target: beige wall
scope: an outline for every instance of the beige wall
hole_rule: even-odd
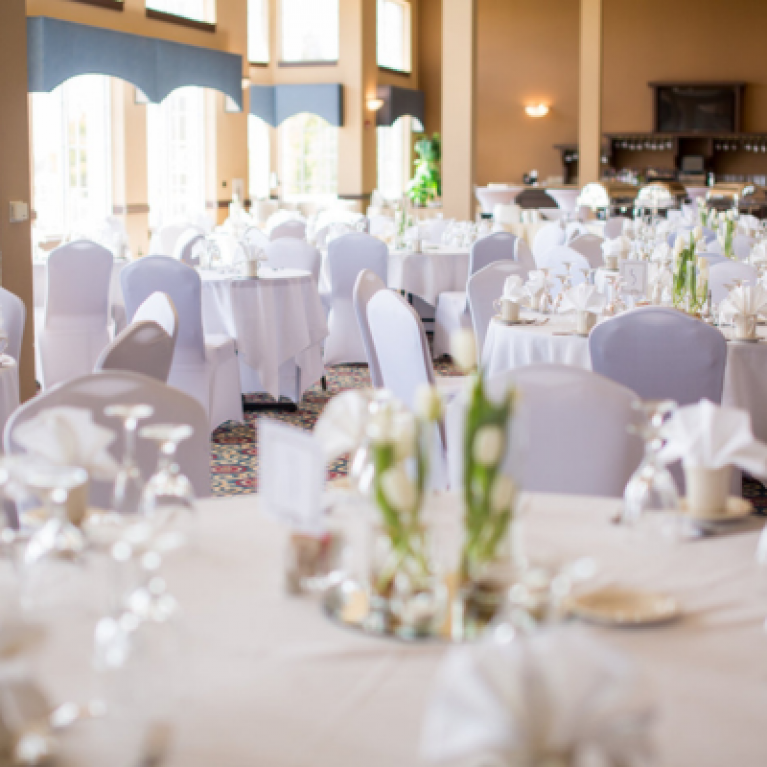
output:
[[[419,84],[425,95],[425,131],[430,134],[441,131],[442,94],[442,0],[420,0],[419,13],[419,23],[417,29],[417,55]]]
[[[0,250],[2,254],[0,281],[4,287],[23,299],[27,309],[27,319],[21,358],[20,382],[22,400],[34,395],[33,311],[31,249],[31,228],[29,222],[9,224],[9,201],[31,201],[29,156],[27,150],[29,131],[27,110],[26,23],[24,0],[1,0],[0,7],[0,101],[2,105],[0,112],[0,180]]]

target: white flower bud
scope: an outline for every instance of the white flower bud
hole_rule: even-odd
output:
[[[500,513],[509,510],[513,502],[515,489],[514,484],[509,478],[502,474],[498,474],[495,479],[491,488],[490,497],[490,505],[493,513]]]
[[[708,275],[709,265],[708,259],[704,257],[699,256],[697,260],[697,266],[699,271],[702,276],[704,275],[706,276]]]
[[[403,461],[415,454],[416,446],[416,434],[415,421],[413,415],[409,412],[406,411],[397,413],[394,417],[392,425],[392,439],[394,446],[395,460],[398,462]]]
[[[696,226],[693,230],[693,238],[696,242],[702,239],[703,237],[703,230],[701,226]]]
[[[442,416],[442,399],[436,387],[428,384],[423,384],[416,390],[416,413],[422,420],[433,422],[438,421]]]
[[[677,235],[674,245],[674,253],[677,254],[684,250],[686,246],[686,242],[684,236],[680,234],[681,235]]]
[[[414,511],[417,500],[416,489],[402,466],[395,466],[383,472],[380,478],[381,489],[385,498],[394,510],[400,513],[410,513]]]
[[[728,220],[731,221],[735,221],[736,219],[736,211],[733,209],[731,209],[727,211],[726,215]]]
[[[477,352],[476,341],[473,332],[469,329],[462,329],[452,334],[450,341],[450,352],[453,359],[460,368],[465,372],[469,372],[477,367]]]
[[[504,432],[499,426],[482,426],[477,432],[475,436],[472,451],[473,458],[477,464],[490,468],[497,466],[501,459],[504,447]]]

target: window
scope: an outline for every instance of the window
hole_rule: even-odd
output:
[[[34,194],[34,207],[37,216],[36,225],[45,237],[61,237],[89,222],[111,214],[111,159],[110,82],[108,76],[86,75],[71,79],[49,93],[32,93],[32,127]]]
[[[270,137],[268,124],[254,115],[249,115],[248,120],[249,179],[249,192],[251,200],[268,199],[270,195]]]
[[[412,175],[410,158],[411,132],[411,118],[406,116],[396,120],[392,126],[381,126],[377,128],[377,188],[386,200],[396,200],[401,198]]]
[[[216,19],[215,8],[215,0],[146,0],[146,8],[198,21],[214,23]]]
[[[268,0],[248,0],[248,58],[251,63],[269,63],[269,27]]]
[[[377,62],[379,66],[400,71],[410,71],[411,67],[410,51],[411,45],[411,34],[410,3],[403,0],[377,0]]]
[[[205,163],[206,155],[204,90],[197,87],[184,87],[173,92],[160,104],[147,105],[149,198],[151,224],[157,227],[179,217],[194,216],[205,212]]]
[[[280,164],[283,196],[287,199],[303,199],[337,195],[337,172],[338,142],[337,129],[318,116],[302,113],[285,120],[280,127]]]
[[[281,0],[280,26],[281,30],[281,56],[283,61],[290,62],[313,61],[337,61],[339,56],[339,0]]]

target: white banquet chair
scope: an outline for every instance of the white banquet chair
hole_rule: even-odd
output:
[[[174,349],[177,340],[179,323],[176,309],[170,297],[165,293],[156,291],[142,302],[133,315],[133,322],[152,321],[158,324],[173,339]]]
[[[356,318],[353,302],[353,294],[356,281],[361,271],[368,269],[385,282],[387,278],[388,248],[383,242],[365,233],[352,232],[331,241],[328,247],[328,267],[330,279],[330,291],[326,298],[330,308],[328,318],[329,334],[325,341],[324,362],[326,366],[350,363],[367,362],[363,340]]]
[[[733,237],[733,253],[736,258],[742,260],[748,259],[755,243],[756,242],[754,238],[742,234],[738,234]]]
[[[527,277],[527,271],[521,264],[505,260],[491,263],[471,276],[468,281],[467,291],[473,328],[476,340],[478,363],[481,362],[485,338],[492,318],[496,312],[493,305],[494,301],[502,295],[505,281],[509,276],[518,275],[524,283]]]
[[[37,348],[43,389],[69,379],[92,372],[99,355],[110,339],[109,301],[113,256],[109,250],[95,243],[83,240],[69,243],[52,251],[48,259],[45,304],[42,327],[37,336]]]
[[[589,233],[584,223],[579,221],[571,221],[566,224],[565,228],[566,244],[571,244],[573,240]]]
[[[514,477],[524,491],[614,497],[622,497],[626,484],[641,460],[643,446],[640,439],[629,434],[628,426],[636,422],[635,393],[602,376],[573,366],[545,364],[535,364],[491,378],[486,382],[490,396],[500,397],[512,385],[518,393],[516,414],[508,425],[510,449],[504,463],[504,471]],[[460,395],[447,407],[446,421],[449,450],[450,488],[456,490],[463,485],[463,435],[467,395]]]
[[[201,279],[197,271],[171,258],[160,256],[149,256],[130,264],[121,272],[121,281],[128,318],[132,320],[140,305],[156,291],[164,292],[170,298],[178,314],[178,338],[168,382],[198,399],[208,413],[211,431],[228,420],[243,422],[240,376],[234,339],[223,335],[204,335],[202,323]]]
[[[717,304],[726,298],[731,288],[735,286],[734,280],[739,279],[750,285],[756,285],[758,281],[758,272],[754,266],[723,257],[725,261],[712,266],[709,271],[709,289],[712,295],[712,303]]]
[[[529,245],[522,237],[518,237],[514,246],[514,260],[524,267],[528,272],[536,269],[536,264]]]
[[[700,258],[705,258],[708,262],[709,268],[722,263],[732,263],[732,260],[720,254],[714,253],[712,252],[700,253]]]
[[[265,251],[268,261],[268,266],[275,268],[287,268],[298,269],[310,272],[317,286],[319,282],[321,265],[321,255],[318,249],[306,241],[293,237],[283,237],[269,243]]]
[[[95,366],[94,372],[109,370],[129,371],[141,374],[162,382],[166,384],[173,360],[175,340],[155,321],[133,321],[104,349]]]
[[[556,246],[565,245],[565,231],[560,223],[550,223],[541,227],[536,233],[533,241],[532,250],[533,255],[537,264],[538,258]]]
[[[602,247],[604,239],[594,234],[586,233],[578,236],[573,239],[568,243],[568,247],[582,254],[588,261],[592,268],[598,268],[604,265],[603,251]]]
[[[56,386],[25,403],[9,418],[4,431],[4,447],[7,454],[16,456],[25,452],[13,438],[17,427],[35,417],[43,410],[65,406],[83,408],[91,411],[95,423],[113,430],[117,437],[109,449],[118,462],[122,459],[124,446],[119,419],[105,416],[104,411],[107,406],[115,404],[148,404],[154,409],[153,416],[141,421],[141,425],[166,423],[189,424],[193,430],[193,435],[178,446],[177,460],[181,470],[190,480],[196,496],[202,498],[210,496],[210,442],[205,411],[195,399],[161,382],[137,373],[122,371],[105,371],[76,378]],[[146,480],[157,470],[158,450],[153,442],[141,440],[135,456],[142,476]],[[106,509],[110,508],[114,482],[92,480],[89,486],[89,502],[92,507]]]
[[[536,259],[537,267],[542,268],[549,268],[552,276],[561,277],[567,273],[566,263],[574,264],[571,273],[573,286],[583,283],[586,279],[581,269],[590,269],[591,265],[585,255],[567,246],[557,246]],[[554,292],[558,292],[558,287]]]
[[[306,222],[298,220],[289,220],[275,226],[271,231],[269,240],[273,241],[282,238],[288,237],[302,239],[306,239]]]
[[[366,354],[370,378],[374,388],[382,388],[384,384],[370,331],[367,313],[367,306],[372,297],[380,291],[388,288],[380,277],[368,269],[365,269],[358,274],[353,293],[353,303]]]
[[[7,337],[6,353],[20,363],[20,358],[26,319],[26,308],[24,303],[18,296],[4,288],[0,287],[0,315]]]
[[[199,266],[200,260],[200,253],[205,247],[205,240],[203,235],[195,228],[190,228],[183,231],[176,241],[172,255],[173,257],[190,266]]]
[[[604,231],[605,239],[615,239],[623,234],[625,223],[632,221],[629,218],[621,216],[611,217],[605,224]]]
[[[448,291],[439,294],[435,310],[433,354],[436,359],[449,353],[451,335],[459,329],[472,327],[467,291]],[[516,244],[519,240],[516,236],[507,232],[496,232],[473,243],[470,249],[469,262],[469,277],[492,263],[504,260],[513,262],[518,255],[522,255],[523,251],[517,249]]]
[[[196,233],[203,234],[202,229],[185,221],[177,221],[160,227],[150,243],[150,255],[160,255],[171,256],[174,254],[176,243],[183,233],[192,228]],[[152,248],[157,252],[151,253]]]

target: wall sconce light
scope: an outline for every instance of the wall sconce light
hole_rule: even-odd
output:
[[[242,80],[242,86],[243,90],[247,90],[251,85],[251,82],[249,78],[245,77]]]
[[[525,111],[528,116],[536,118],[546,116],[549,112],[549,108],[546,104],[540,103],[536,105],[529,105],[525,107]]]
[[[369,111],[375,112],[379,110],[383,107],[385,103],[383,99],[375,97],[377,98],[368,98],[366,104]]]

